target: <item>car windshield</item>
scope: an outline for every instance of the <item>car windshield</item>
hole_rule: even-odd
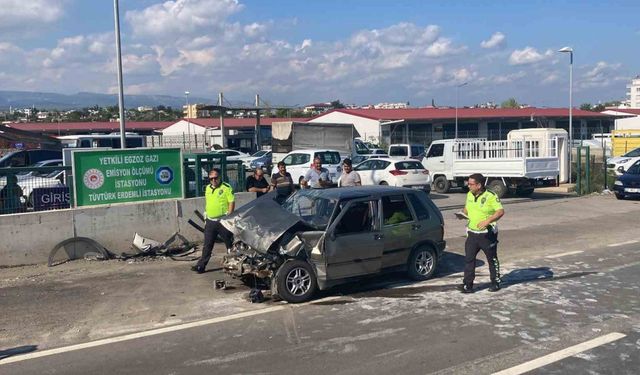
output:
[[[633,150],[623,155],[626,157],[636,157],[640,156],[640,148],[637,148]]]
[[[268,151],[262,150],[260,151],[258,151],[252,155],[250,156],[255,157],[260,157],[265,155]]]
[[[321,191],[317,190],[301,190],[290,197],[285,202],[282,207],[289,212],[301,218],[302,221],[318,230],[325,230],[332,217],[337,201],[332,199],[321,197]]]
[[[326,151],[328,152],[319,152],[315,153],[315,157],[319,157],[321,160],[323,164],[340,164],[341,160],[341,158],[339,152],[332,152]]]
[[[391,146],[389,150],[389,155],[392,156],[407,156],[407,148],[404,146]]]

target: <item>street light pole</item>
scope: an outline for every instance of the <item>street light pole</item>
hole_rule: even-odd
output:
[[[459,92],[459,88],[464,86],[468,84],[468,82],[465,82],[461,84],[456,86],[456,96],[455,115],[455,139],[458,139],[458,108]]]
[[[573,182],[572,181],[572,148],[573,142],[572,119],[572,84],[573,62],[573,49],[570,47],[565,47],[557,51],[563,53],[570,53],[569,76],[569,136],[568,155],[569,167],[568,165],[569,179],[569,183]]]
[[[189,91],[185,91],[184,94],[185,94],[186,110],[186,116],[188,128],[187,127],[188,133],[189,145],[189,149],[192,150],[191,145],[191,125],[189,120],[190,114],[190,109],[189,104],[188,97],[190,93]]]
[[[119,5],[118,0],[114,0],[115,35],[116,41],[116,51],[118,90],[118,96],[120,131],[120,141],[122,149],[126,148],[126,138],[125,121],[124,104],[123,81],[121,50],[120,28],[119,15]]]

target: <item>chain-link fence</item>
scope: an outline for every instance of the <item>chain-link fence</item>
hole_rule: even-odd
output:
[[[67,184],[65,176],[65,171],[70,171],[72,167],[56,166],[43,167],[5,168],[0,169],[0,214],[8,214],[69,208],[71,204],[71,197],[72,187]]]

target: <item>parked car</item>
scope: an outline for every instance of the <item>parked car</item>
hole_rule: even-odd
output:
[[[336,184],[342,170],[340,165],[342,160],[339,151],[323,149],[325,150],[316,149],[314,150],[303,150],[293,151],[287,154],[282,160],[287,165],[287,170],[291,175],[294,182],[299,184],[302,179],[311,166],[315,157],[319,157],[322,161],[322,164],[329,172],[332,183]]]
[[[0,158],[0,168],[15,167],[26,167],[34,164],[40,161],[55,159],[62,159],[62,151],[58,150],[31,149],[29,150],[22,150],[10,152]]]
[[[640,198],[640,160],[637,160],[628,170],[623,168],[618,172],[623,173],[615,180],[613,188],[614,192],[617,199],[623,199],[629,197]]]
[[[614,170],[616,175],[621,175],[618,168],[623,167],[626,171],[633,165],[634,165],[637,160],[640,160],[640,148],[636,148],[628,152],[623,155],[616,157],[609,158],[607,161],[607,168]]]
[[[272,163],[272,152],[267,150],[260,150],[248,157],[242,159],[245,169],[254,169],[259,167],[270,172]]]
[[[37,188],[41,188],[64,187],[64,170],[55,170],[50,172],[34,172],[34,174],[23,178],[18,178],[18,185],[23,189],[23,195],[26,199],[29,205],[33,204],[32,191]]]
[[[240,151],[229,149],[219,149],[212,152],[217,153],[221,153],[225,155],[226,155],[226,160],[229,161],[235,161],[250,157],[251,155],[248,154]]]
[[[371,148],[373,149],[369,149],[369,154],[372,155],[387,155],[387,150],[382,149],[378,148]]]
[[[400,187],[407,187],[424,190],[428,193],[431,191],[431,186],[432,180],[428,170],[425,169],[421,162],[409,159],[405,160],[399,160],[388,158],[371,158],[355,166],[354,170],[358,172],[361,178],[362,185],[386,185]]]
[[[389,157],[397,159],[413,159],[420,160],[424,157],[425,151],[425,146],[418,144],[393,144],[389,146],[388,153]]]
[[[61,159],[53,159],[51,160],[46,160],[38,162],[32,165],[31,167],[39,168],[39,167],[62,166],[63,164],[63,160]],[[36,175],[42,172],[32,171],[27,172],[25,171],[26,172],[21,172],[16,174],[19,180],[20,179],[32,176]]]
[[[389,156],[385,154],[372,154],[370,155],[359,155],[355,156],[351,159],[352,163],[352,165],[356,165],[362,163],[363,161],[375,158],[388,158]]]
[[[424,280],[433,276],[445,247],[443,218],[438,209],[424,192],[405,188],[369,186],[365,187],[301,190],[292,195],[282,206],[265,196],[250,202],[220,222],[233,233],[236,241],[231,254],[223,258],[224,271],[250,285],[257,283],[272,290],[272,294],[292,303],[302,302],[310,299],[318,289],[322,290],[380,272],[403,270],[414,280]],[[255,215],[254,212],[268,212],[268,215]]]

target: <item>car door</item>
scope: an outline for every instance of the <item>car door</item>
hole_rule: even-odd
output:
[[[327,280],[334,280],[375,273],[380,271],[383,246],[382,236],[380,230],[380,220],[378,200],[369,198],[350,201],[340,208],[340,212],[329,227],[325,240],[325,255],[327,275]]]
[[[388,177],[389,173],[386,169],[391,163],[387,161],[383,160],[375,159],[377,160],[373,160],[373,168],[372,177],[373,185],[378,185],[383,181],[388,183],[389,178]]]
[[[381,197],[382,215],[383,255],[381,268],[386,268],[405,264],[414,242],[412,237],[413,231],[417,229],[417,224],[414,218],[405,194],[392,194]]]
[[[361,185],[375,185],[372,178],[373,176],[373,160],[367,160],[356,166],[354,169],[359,175],[361,179]]]
[[[416,192],[407,194],[408,199],[412,209],[416,221],[415,225],[412,225],[412,235],[413,243],[431,242],[437,244],[443,240],[444,229],[441,217],[438,213],[429,208],[435,206],[428,202],[429,198],[425,192],[416,191]]]

